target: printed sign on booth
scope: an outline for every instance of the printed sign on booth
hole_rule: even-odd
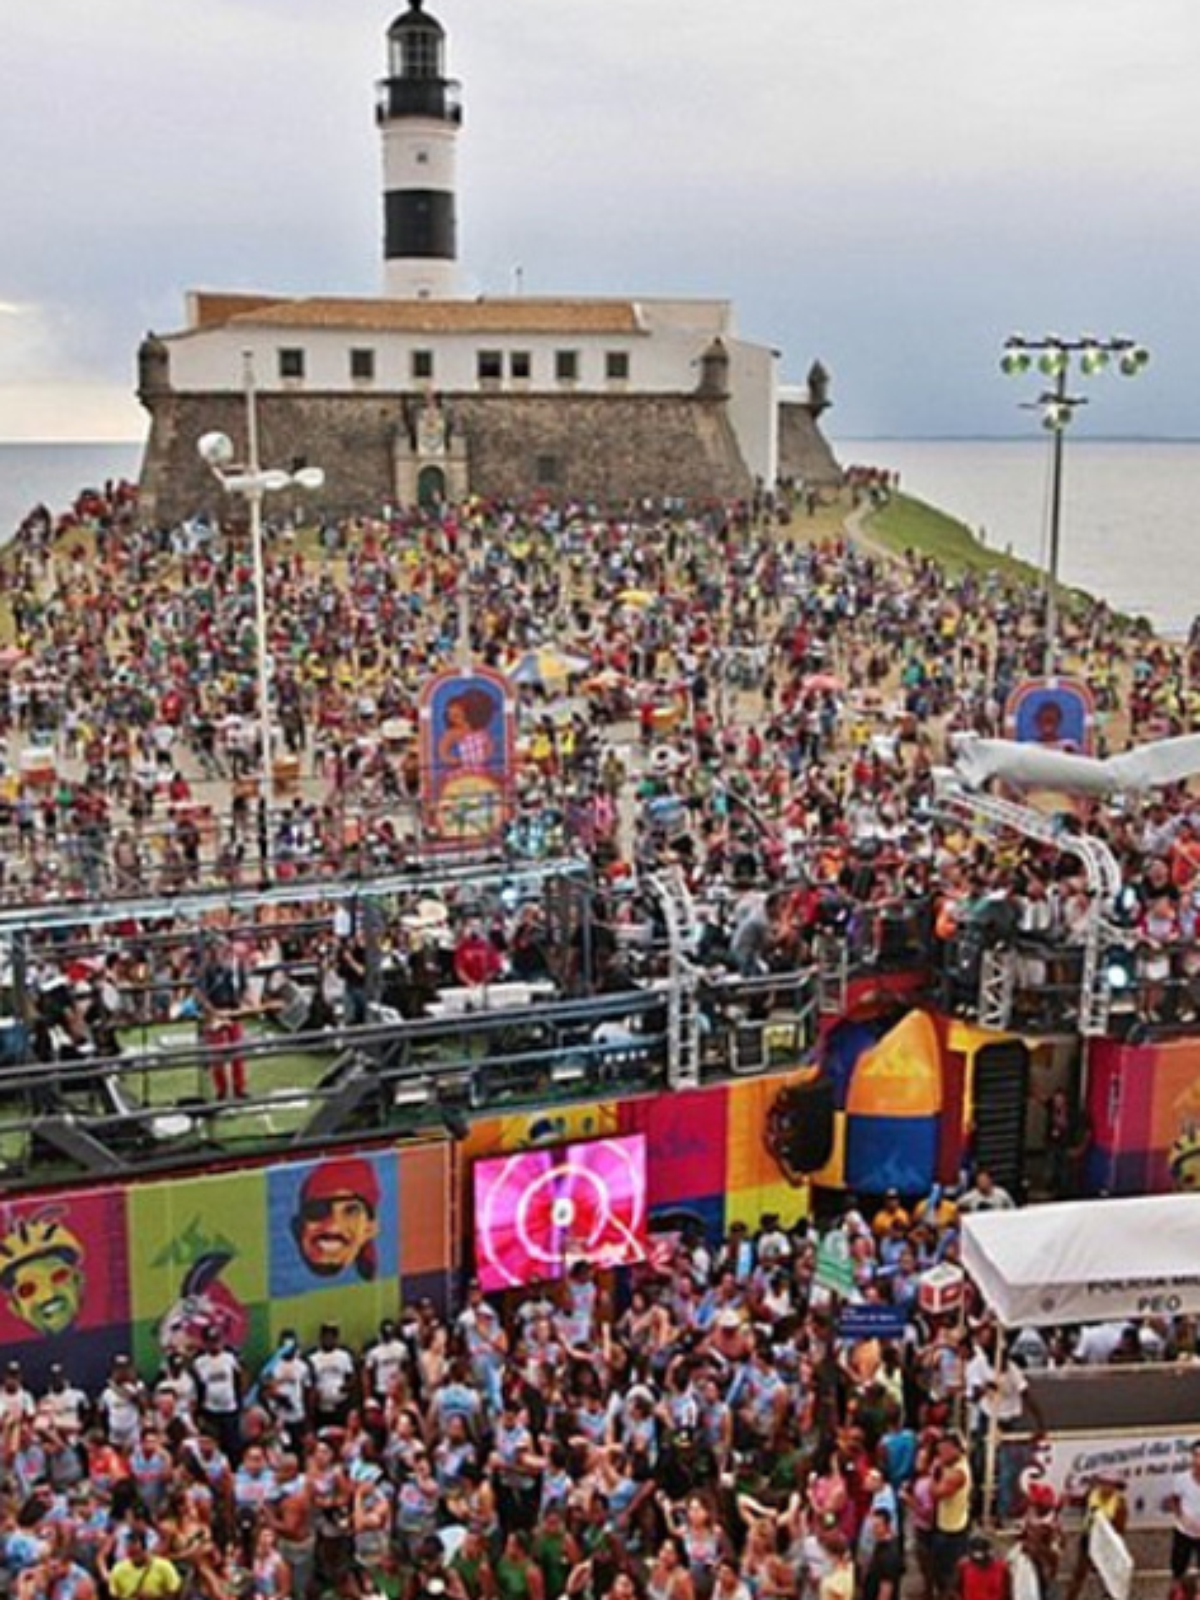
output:
[[[1098,1472],[1116,1473],[1125,1481],[1130,1527],[1169,1526],[1172,1520],[1166,1505],[1176,1473],[1189,1470],[1195,1433],[1140,1431],[1109,1435],[1058,1434],[1045,1441],[1039,1459],[1045,1478],[1063,1495],[1076,1500],[1084,1495]]]

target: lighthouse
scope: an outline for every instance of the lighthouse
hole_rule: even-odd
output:
[[[453,297],[457,291],[456,182],[457,144],[462,121],[461,85],[445,76],[445,30],[424,8],[424,0],[410,0],[409,9],[392,24],[388,34],[389,76],[378,85],[377,119],[383,141],[385,294],[389,298],[428,299]]]

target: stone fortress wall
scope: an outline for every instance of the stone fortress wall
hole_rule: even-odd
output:
[[[465,442],[469,492],[489,497],[524,498],[540,492],[613,504],[644,496],[705,500],[747,497],[755,487],[743,461],[722,400],[689,395],[448,395],[438,396],[450,422],[451,441]],[[368,514],[397,499],[396,441],[407,431],[404,394],[260,393],[257,400],[262,464],[290,469],[303,463],[323,467],[327,479],[320,505],[334,515]],[[228,433],[240,450],[245,438],[245,402],[239,393],[167,393],[146,398],[152,421],[141,479],[144,510],[151,520],[172,521],[204,511],[220,513],[223,492],[196,451],[197,439],[213,429]],[[272,499],[275,509],[283,509],[287,494]]]

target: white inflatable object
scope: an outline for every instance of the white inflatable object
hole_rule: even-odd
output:
[[[1030,743],[985,738],[964,732],[951,737],[957,779],[970,789],[982,788],[990,779],[999,779],[1025,789],[1047,789],[1076,794],[1105,795],[1130,792],[1143,792],[1185,780],[1200,773],[1200,735],[1188,735],[1159,741],[1104,760]]]

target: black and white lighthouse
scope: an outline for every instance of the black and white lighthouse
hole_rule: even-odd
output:
[[[456,183],[457,143],[462,121],[461,85],[445,76],[445,30],[424,8],[424,0],[410,0],[409,9],[392,24],[388,34],[389,76],[378,85],[377,118],[383,141],[385,294],[394,298],[451,298],[457,291]]]

